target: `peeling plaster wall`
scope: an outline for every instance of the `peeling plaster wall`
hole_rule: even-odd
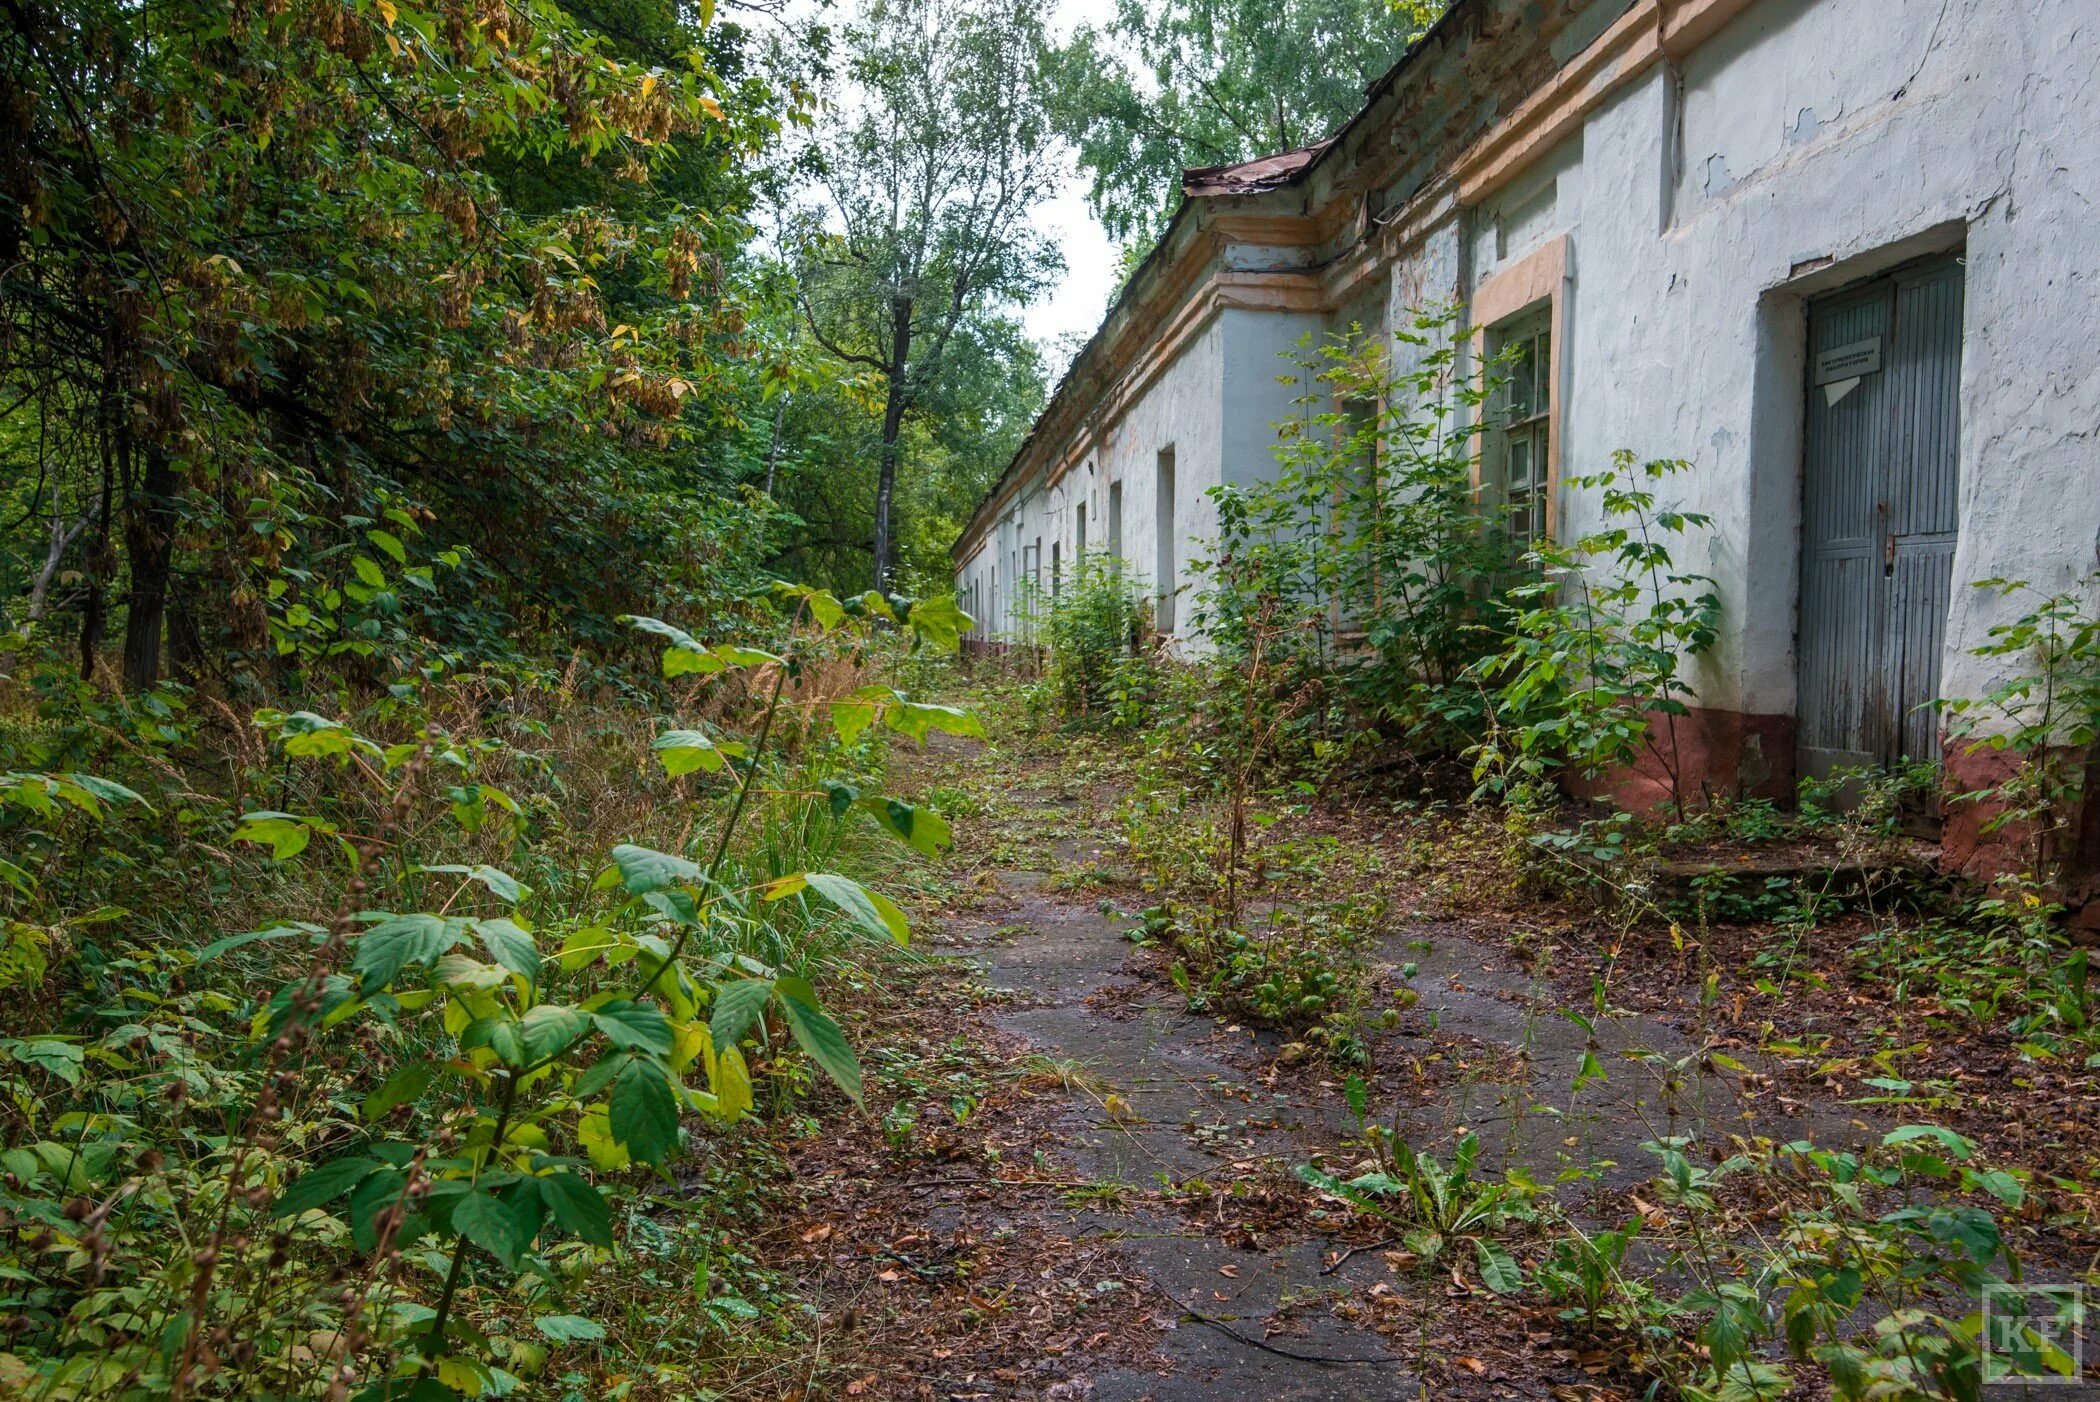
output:
[[[1240,486],[1274,478],[1279,467],[1274,453],[1279,440],[1275,425],[1297,413],[1292,401],[1303,393],[1302,389],[1279,383],[1280,377],[1296,374],[1300,339],[1324,335],[1328,319],[1319,312],[1296,313],[1230,309],[1222,313],[1224,390],[1223,481]],[[1211,533],[1215,531],[1215,512],[1210,510]]]
[[[1161,451],[1172,449],[1176,467],[1175,519],[1171,524],[1181,585],[1187,583],[1186,565],[1194,542],[1215,534],[1215,511],[1206,491],[1220,482],[1228,457],[1241,470],[1248,455],[1237,442],[1228,455],[1225,431],[1225,321],[1248,313],[1228,311],[1210,319],[1112,422],[1087,420],[1077,438],[1054,449],[1058,461],[1075,448],[1081,451],[1075,464],[1050,484],[1039,469],[1017,494],[982,547],[958,572],[958,588],[990,602],[973,636],[1008,641],[1027,639],[1026,599],[1014,588],[1011,561],[1041,538],[1040,569],[1023,566],[1023,573],[1048,592],[1050,547],[1054,540],[1065,580],[1069,581],[1077,549],[1077,505],[1085,504],[1089,552],[1105,551],[1109,547],[1110,484],[1122,483],[1122,557],[1129,577],[1153,589],[1159,536],[1156,520],[1157,465]],[[1240,358],[1253,353],[1243,332],[1234,340]],[[1188,592],[1182,591],[1180,613],[1186,619]],[[998,588],[991,588],[991,574],[996,564]]]
[[[1122,484],[1122,557],[1127,575],[1157,592],[1162,586],[1155,569],[1161,526],[1157,514],[1157,468],[1161,452],[1172,449],[1176,471],[1175,514],[1167,528],[1174,537],[1178,585],[1187,585],[1186,566],[1194,542],[1215,533],[1214,509],[1205,491],[1219,482],[1224,450],[1224,365],[1226,342],[1223,318],[1214,316],[1115,422],[1100,430],[1097,474],[1098,508],[1106,522],[1108,484]],[[1183,623],[1188,613],[1188,592],[1183,588],[1176,612]]]
[[[1615,449],[1694,462],[1664,490],[1674,504],[1713,515],[1718,527],[1684,563],[1716,577],[1726,610],[1721,642],[1691,673],[1702,707],[1765,717],[1793,714],[1806,300],[1930,252],[1964,247],[1967,265],[1960,438],[1962,524],[1941,686],[1947,694],[1979,694],[1998,678],[1970,652],[2013,607],[1964,583],[1996,574],[2061,589],[2100,564],[2100,236],[2091,201],[2100,187],[2100,4],[2090,0],[1760,0],[1675,64],[1656,63],[1589,110],[1571,131],[1473,207],[1422,210],[1459,145],[1437,123],[1471,133],[1513,107],[1548,57],[1517,0],[1485,0],[1430,46],[1419,81],[1388,94],[1386,125],[1356,125],[1306,185],[1241,203],[1248,212],[1309,211],[1351,196],[1355,162],[1391,149],[1412,152],[1378,206],[1413,219],[1413,241],[1390,258],[1385,324],[1402,325],[1412,309],[1463,295],[1556,237],[1567,236],[1561,312],[1558,534],[1566,540],[1598,523],[1598,503],[1564,481],[1605,467]],[[1273,421],[1289,409],[1279,354],[1306,330],[1344,324],[1343,312],[1219,311],[1111,424],[1087,417],[1041,460],[1078,462],[1050,492],[1020,492],[959,573],[959,585],[995,605],[982,631],[1015,635],[1011,559],[1039,534],[1072,559],[1073,504],[1086,501],[1090,546],[1107,544],[1108,482],[1124,482],[1123,548],[1133,575],[1150,579],[1155,558],[1154,461],[1171,443],[1180,473],[1175,522],[1181,568],[1215,526],[1205,487],[1273,472]],[[1565,62],[1627,9],[1629,0],[1551,4],[1550,62]],[[1308,267],[1305,251],[1227,243],[1218,266],[1235,273]],[[1318,256],[1342,256],[1346,230]]]
[[[1721,644],[1694,675],[1703,705],[1753,713],[1792,713],[1794,701],[1804,299],[1932,250],[1967,243],[1967,297],[1961,412],[1962,527],[1942,691],[1974,695],[1991,679],[1970,653],[2004,609],[1965,582],[2005,574],[2059,587],[2092,570],[2100,531],[2100,353],[2100,238],[2094,234],[2089,193],[2100,189],[2100,116],[2086,87],[2100,63],[2100,7],[2074,0],[1771,0],[1752,8],[1684,62],[1680,78],[1658,67],[1586,120],[1579,162],[1559,171],[1558,217],[1574,248],[1564,375],[1563,472],[1597,471],[1615,448],[1694,460],[1696,473],[1675,480],[1675,497],[1718,521],[1703,568],[1718,578],[1729,615]],[[1595,524],[1596,503],[1562,492],[1562,538]]]
[[[1085,505],[1088,552],[1105,551],[1109,546],[1110,484],[1122,483],[1122,557],[1127,575],[1156,594],[1160,531],[1157,516],[1158,465],[1162,452],[1172,450],[1176,476],[1173,537],[1178,593],[1176,636],[1189,648],[1202,646],[1188,625],[1193,593],[1189,564],[1216,534],[1216,511],[1209,492],[1223,481],[1241,485],[1275,476],[1275,422],[1289,415],[1295,391],[1281,384],[1299,337],[1325,330],[1324,315],[1226,307],[1213,316],[1113,421],[1089,421],[1079,436],[1055,450],[1060,458],[1077,450],[1076,464],[1048,484],[1039,472],[1019,491],[982,547],[957,572],[957,588],[984,605],[974,637],[1023,641],[1028,634],[1024,597],[1012,587],[1016,569],[1047,594],[1052,541],[1066,582],[1078,553],[1077,507]]]

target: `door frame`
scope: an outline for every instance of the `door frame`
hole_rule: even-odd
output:
[[[1789,367],[1794,386],[1796,470],[1793,498],[1793,584],[1794,760],[1797,778],[1811,778],[1843,765],[1814,763],[1802,740],[1802,719],[1809,709],[1804,676],[1807,592],[1804,587],[1809,555],[1810,442],[1812,399],[1816,393],[1813,318],[1815,306],[1888,283],[1893,292],[1906,277],[1948,262],[1960,268],[1965,308],[1968,289],[1965,225],[1940,227],[1836,266],[1825,266],[1786,289],[1794,303],[1799,352]],[[1889,623],[1884,597],[1873,649],[1877,661],[1886,650],[1881,632]],[[1834,800],[1844,807],[1858,800],[1858,784],[1847,784]],[[1963,406],[1958,387],[1954,406],[1957,455]],[[1890,342],[1900,329],[1899,309],[1892,300]],[[1891,718],[1894,745],[1901,746],[1902,718]],[[1961,464],[1957,456],[1955,489],[1958,533]],[[1960,351],[1965,359],[1967,317],[1964,309]],[[1870,764],[1890,764],[1888,757],[1874,757]]]

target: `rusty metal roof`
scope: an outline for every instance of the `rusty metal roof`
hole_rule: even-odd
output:
[[[1331,138],[1311,145],[1238,163],[1188,169],[1183,172],[1182,187],[1184,195],[1193,198],[1209,196],[1252,194],[1270,190],[1289,183],[1306,170],[1333,143]]]

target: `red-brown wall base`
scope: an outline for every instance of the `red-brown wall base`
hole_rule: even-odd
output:
[[[1670,769],[1675,768],[1686,806],[1696,809],[1722,798],[1753,797],[1789,802],[1795,794],[1795,728],[1792,716],[1754,714],[1694,707],[1689,715],[1674,718],[1650,712],[1650,742],[1633,766],[1591,780],[1569,775],[1567,789],[1580,799],[1606,799],[1632,812],[1664,811],[1674,806]],[[1675,756],[1674,764],[1665,764],[1663,756]]]
[[[2021,758],[2007,751],[1974,747],[1972,743],[1943,736],[1945,791],[1942,807],[1941,865],[1947,872],[1983,882],[2035,866],[2034,825],[2016,821],[1987,831],[2006,806],[1989,799],[1957,801],[1959,795],[2000,788],[2017,776]],[[2100,803],[2089,800],[2081,804],[2070,831],[2048,859],[2064,870],[2065,891],[2073,910],[2100,893]],[[2088,792],[2095,778],[2095,755],[2061,756],[2084,767]]]
[[[1687,808],[1698,809],[1720,798],[1755,797],[1790,803],[1796,792],[1794,718],[1697,708],[1675,721],[1674,743],[1670,717],[1650,713],[1652,748],[1644,748],[1637,764],[1594,779],[1568,774],[1564,787],[1578,799],[1606,801],[1633,812],[1667,814],[1673,806],[1670,768],[1662,758],[1673,754]],[[1987,831],[2003,808],[1987,800],[1957,801],[1957,795],[1998,788],[2017,774],[2019,757],[1943,736],[1944,789],[1941,804],[1941,869],[1952,875],[1983,882],[2033,866],[2032,825],[2011,822]],[[2064,875],[2062,896],[2070,910],[2073,930],[2100,942],[2100,792],[2081,807],[2064,850],[2053,855]],[[2083,757],[2089,790],[2100,790],[2100,751]]]

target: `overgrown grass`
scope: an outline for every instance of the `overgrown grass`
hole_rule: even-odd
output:
[[[886,652],[818,626],[780,631],[782,653],[705,651],[674,629],[656,714],[623,696],[506,675],[413,678],[335,715],[266,709],[253,718],[174,688],[132,699],[51,684],[32,658],[0,692],[6,934],[0,1262],[14,1279],[0,1377],[11,1392],[57,1397],[301,1394],[351,1396],[587,1395],[617,1376],[667,1390],[731,1383],[795,1350],[806,1316],[745,1245],[772,1205],[778,1151],[750,1117],[834,1112],[860,1093],[861,1068],[816,990],[869,988],[893,958],[906,916],[856,877],[898,878],[949,841],[938,811],[879,796],[890,734],[974,727],[961,713],[912,701],[879,680]],[[673,1189],[667,1166],[685,1157],[699,1172]]]

